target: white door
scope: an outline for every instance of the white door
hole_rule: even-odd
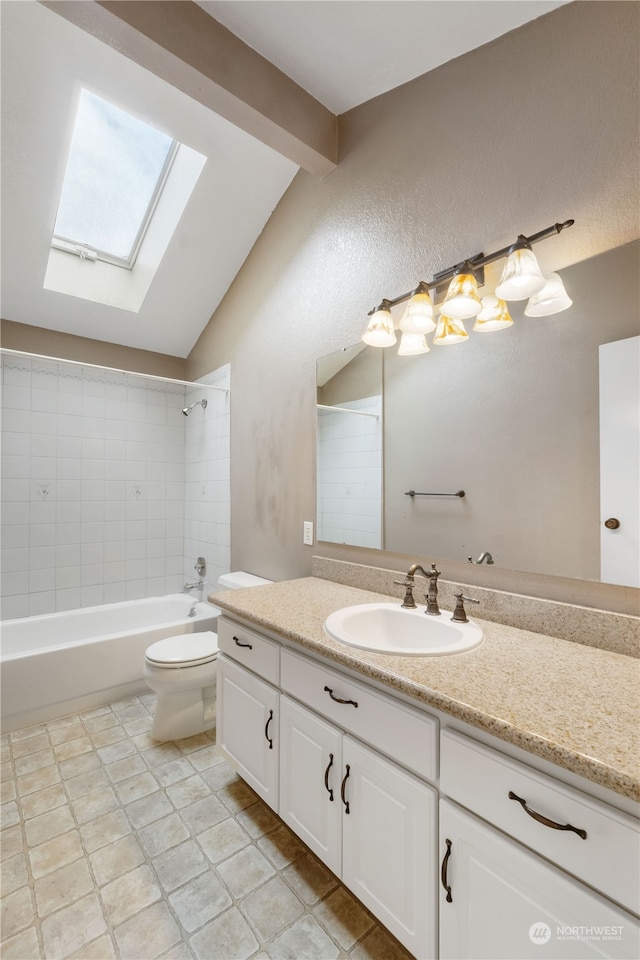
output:
[[[600,433],[601,581],[628,586],[640,587],[640,336],[599,346],[600,374]]]
[[[437,805],[436,792],[412,775],[345,735],[343,743],[343,762],[345,777],[341,800],[343,811],[343,881],[415,957],[425,960],[436,956],[436,819]]]
[[[342,805],[340,799],[342,771],[342,732],[283,695],[280,700],[280,780],[279,815],[307,845],[335,874],[340,875],[342,863]]]
[[[217,745],[233,767],[255,792],[277,811],[278,769],[278,691],[220,654],[217,661]]]
[[[637,921],[591,890],[449,801],[441,800],[440,805],[440,960],[586,960],[597,958],[637,960],[640,948]]]

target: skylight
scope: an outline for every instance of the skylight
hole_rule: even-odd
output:
[[[89,259],[98,259],[132,268],[141,243],[179,144],[170,137],[92,94],[82,89],[51,245]]]

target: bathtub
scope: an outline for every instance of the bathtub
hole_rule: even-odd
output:
[[[90,607],[59,613],[5,621],[1,623],[0,664],[2,731],[7,732],[79,712],[148,690],[142,676],[145,650],[153,642],[172,635],[215,629],[220,610],[208,603],[195,601],[184,593],[166,596]]]

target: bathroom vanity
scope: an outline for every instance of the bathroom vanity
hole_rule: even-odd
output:
[[[638,796],[637,660],[485,621],[485,643],[467,653],[449,657],[392,657],[350,649],[327,636],[322,625],[330,612],[353,603],[381,602],[381,595],[313,578],[212,596],[225,613],[218,622],[218,746],[238,773],[417,959],[430,958],[636,958],[640,953]],[[587,713],[585,702],[616,684],[617,703],[595,700]]]

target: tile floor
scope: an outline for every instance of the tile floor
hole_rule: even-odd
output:
[[[215,731],[174,743],[159,744],[149,738],[154,696],[144,695],[2,736],[1,856],[2,860],[1,938],[3,960],[147,958],[218,960],[411,960],[405,951],[228,766],[215,747]]]

